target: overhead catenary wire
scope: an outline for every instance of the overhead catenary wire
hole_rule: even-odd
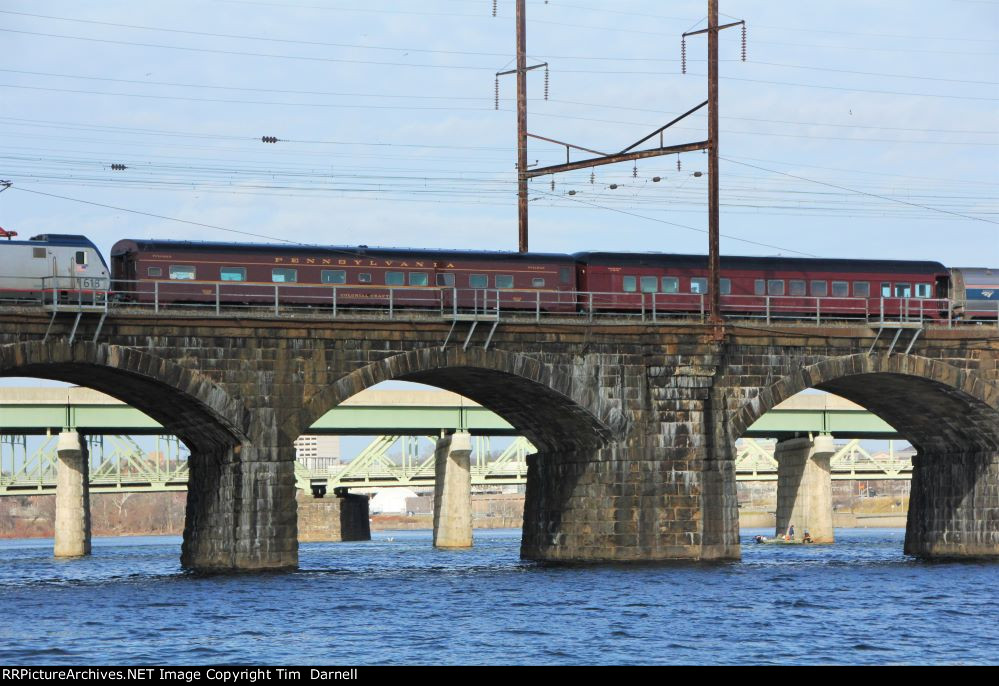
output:
[[[781,171],[766,168],[722,157],[725,161],[774,173],[821,185],[833,187],[853,193],[874,197],[887,201],[917,207],[926,210],[948,214],[965,219],[995,224],[999,224],[999,222],[975,216],[960,213],[890,197],[815,180]]]

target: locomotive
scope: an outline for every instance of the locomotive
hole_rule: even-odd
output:
[[[44,292],[58,291],[79,293],[107,291],[110,287],[110,272],[104,259],[94,244],[84,236],[65,234],[46,234],[35,236],[26,241],[13,240],[14,232],[3,232],[8,239],[0,242],[0,298],[13,299],[39,299]]]
[[[110,288],[117,300],[137,303],[243,305],[274,303],[320,307],[489,309],[559,312],[609,312],[678,315],[704,313],[708,288],[708,268],[706,256],[657,253],[582,252],[571,254],[441,250],[121,239],[112,247],[110,272],[94,245],[84,237],[48,234],[25,241],[0,241],[0,294],[6,298],[44,290],[43,279],[54,275],[72,277],[73,288]],[[931,319],[952,316],[995,319],[999,311],[999,269],[949,269],[938,262],[722,256],[719,300],[724,314],[873,317],[917,316]],[[38,260],[43,249],[48,259]]]

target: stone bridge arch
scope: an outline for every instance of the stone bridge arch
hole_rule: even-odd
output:
[[[288,507],[258,508],[254,499],[269,500],[286,480],[293,491],[293,478],[281,479],[269,458],[260,463],[254,438],[258,428],[253,414],[227,390],[204,375],[177,362],[137,348],[101,343],[80,342],[70,345],[65,339],[0,345],[0,376],[29,376],[72,383],[100,390],[142,411],[163,425],[165,432],[178,436],[191,451],[186,516],[181,559],[183,566],[200,569],[222,569],[296,566],[298,549],[287,544],[287,530],[270,542],[265,531],[277,521],[288,529]],[[294,537],[294,513],[292,509],[290,531]]]
[[[856,354],[825,359],[803,366],[764,388],[731,415],[725,439],[730,445],[771,408],[808,387],[826,391],[858,403],[894,427],[916,448],[905,548],[907,553],[926,556],[969,555],[999,556],[999,387],[973,370],[959,368],[942,361],[914,355],[876,355]]]
[[[59,339],[43,343],[38,341],[0,346],[0,376],[27,376],[67,382],[99,390],[143,411],[163,425],[166,431],[181,438],[192,452],[203,452],[236,445],[247,440],[250,427],[245,408],[218,385],[198,372],[146,351],[115,345],[79,342],[72,345]]]
[[[533,357],[496,350],[450,348],[445,350],[435,347],[399,353],[344,372],[308,399],[297,421],[300,434],[327,412],[348,398],[376,384],[391,380],[409,381],[439,387],[467,397],[496,413],[522,432],[540,451],[549,452],[596,449],[625,436],[634,422],[621,401],[599,392],[600,367],[581,357],[568,364],[564,362],[543,362]]]
[[[673,378],[637,347],[626,352],[561,352],[520,354],[497,350],[431,347],[387,355],[362,366],[327,364],[329,383],[308,398],[296,424],[303,432],[325,412],[359,391],[386,380],[405,380],[441,387],[469,397],[503,417],[535,444],[539,452],[529,457],[521,557],[549,561],[601,561],[739,558],[738,542],[722,525],[721,509],[713,506],[724,476],[715,463],[701,459],[707,447],[690,428],[692,421],[675,410],[677,403],[686,403],[682,412],[700,416],[711,377]]]

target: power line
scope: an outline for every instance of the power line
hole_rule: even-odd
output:
[[[286,44],[388,51],[395,52],[469,56],[508,57],[508,53],[447,50],[407,47],[384,46],[275,38],[263,36],[217,33],[128,24],[19,12],[8,10],[0,10],[0,14],[6,14],[45,19],[104,26],[171,33],[204,37],[249,40]],[[579,60],[588,61],[621,61],[678,62],[678,59],[630,57],[599,57],[575,55],[547,55],[551,59]]]
[[[342,58],[284,55],[280,54],[190,47],[164,44],[114,40],[0,28],[4,32],[45,37],[139,47],[155,48],[190,52],[306,61],[361,64],[415,68],[447,69],[481,71],[491,71],[491,68],[466,65],[451,65],[363,60]],[[991,101],[999,100],[999,98],[906,92],[839,87],[816,84],[811,84],[731,77],[722,77],[726,80],[845,91],[908,96]],[[650,75],[665,76],[662,72],[639,71],[585,70],[559,69],[561,73],[571,74],[606,75]]]
[[[906,201],[877,194],[871,193],[829,183],[806,178],[788,173],[762,167],[726,158],[721,158],[731,163],[754,168],[764,171],[778,174],[817,184],[831,187],[857,194],[873,197],[888,201],[920,208],[926,210],[948,214],[966,219],[985,222],[999,225],[999,221],[995,221],[983,218],[950,211],[934,207]]]
[[[317,108],[407,111],[494,112],[495,108],[456,107],[415,105],[403,106],[378,105],[355,103],[327,103],[232,99],[224,98],[206,98],[187,96],[113,92],[82,89],[74,89],[0,83],[0,88],[89,95],[189,102]],[[865,142],[974,146],[972,147],[999,145],[999,143],[982,142],[944,141],[935,140],[931,141],[904,139],[884,139],[806,135],[759,131],[746,131],[732,130],[728,133],[761,136]],[[538,112],[533,116],[570,120],[622,124],[640,127],[651,126],[641,122],[631,122]],[[688,127],[674,127],[678,130],[695,130]]]
[[[38,76],[119,83],[148,86],[162,86],[266,93],[300,95],[311,95],[337,97],[362,97],[396,99],[421,99],[440,100],[489,101],[489,98],[479,97],[443,96],[408,94],[389,94],[321,91],[244,87],[221,85],[130,79],[56,73],[0,68],[0,72]]]
[[[363,97],[406,100],[419,99],[485,102],[493,100],[486,97],[440,96],[428,95],[339,92],[242,87],[222,85],[155,81],[128,79],[0,68],[0,72],[38,76],[130,84],[148,86],[152,85],[161,86],[268,93],[338,97]],[[818,122],[808,122],[732,116],[723,118],[728,120],[840,128],[942,133],[999,134],[999,131],[928,129],[897,127],[880,127],[851,124],[829,124]],[[578,106],[662,114],[662,110],[556,99],[550,99],[551,102]],[[117,95],[124,97],[138,94],[92,92],[96,94]],[[261,104],[275,104],[270,101]],[[176,96],[157,96],[163,98]]]
[[[263,57],[267,58],[321,62],[364,64],[383,66],[391,66],[450,69],[482,71],[491,71],[491,67],[482,67],[463,65],[446,65],[419,63],[393,62],[340,58],[307,56],[285,55],[273,53],[258,53],[254,52],[191,47],[174,45],[105,39],[28,31],[5,28],[0,28],[3,32],[44,37],[118,45],[164,49],[199,53],[218,54],[236,56]]]
[[[534,191],[540,195],[569,200],[578,203],[609,211],[692,231],[707,234],[708,230],[668,221],[620,209],[597,204],[574,197],[559,196],[545,191]],[[729,239],[771,249],[782,250],[809,257],[818,257],[817,255],[741,238],[725,234],[719,234]]]
[[[259,238],[297,245],[309,246],[313,245],[278,237],[237,230],[210,224],[185,220],[169,216],[152,213],[75,198],[25,188],[17,186],[10,186],[14,190],[59,199],[120,211],[171,221],[204,228],[208,228]]]

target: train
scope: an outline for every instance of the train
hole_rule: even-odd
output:
[[[319,307],[366,308],[500,309],[506,311],[658,313],[678,315],[704,313],[708,292],[708,263],[704,255],[612,252],[536,253],[237,243],[122,238],[112,246],[109,268],[91,241],[80,235],[44,234],[25,241],[0,241],[0,298],[44,291],[44,280],[59,276],[61,289],[107,289],[114,300],[139,304],[248,305],[275,303]],[[987,268],[949,268],[935,261],[872,260],[722,256],[719,298],[723,313],[784,316],[898,317],[986,319],[999,317],[999,270]]]
[[[110,271],[98,248],[85,236],[69,234],[46,234],[35,236],[28,240],[13,240],[17,233],[0,230],[0,236],[8,240],[0,240],[0,298],[11,299],[37,298],[47,291],[62,288],[73,291],[107,291],[110,287]]]

